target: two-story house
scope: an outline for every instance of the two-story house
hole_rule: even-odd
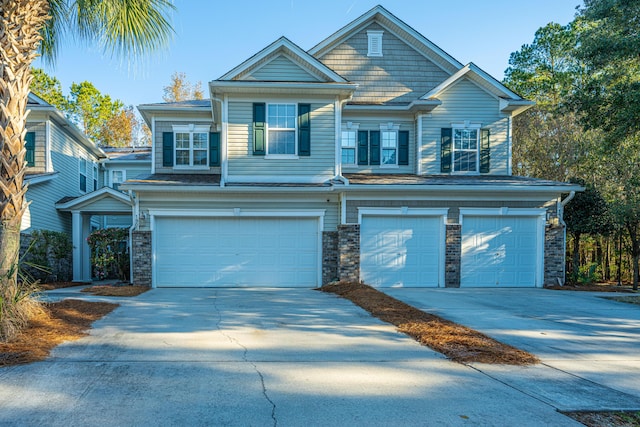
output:
[[[532,105],[472,63],[464,65],[379,5],[306,51],[282,37],[209,84],[210,100],[140,105],[139,110],[153,132],[151,175],[127,180],[120,188],[132,191],[134,211],[133,240],[133,281],[157,287],[252,286],[313,287],[335,280],[360,280],[375,286],[467,287],[472,286],[516,286],[538,287],[564,280],[565,233],[562,218],[563,196],[582,189],[576,185],[511,176],[512,118]]]

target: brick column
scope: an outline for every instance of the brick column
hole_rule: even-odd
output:
[[[565,238],[564,227],[560,224],[552,222],[546,225],[545,230],[544,263],[544,286],[558,285],[558,278],[563,285],[565,282],[565,249],[564,240]]]
[[[322,286],[338,280],[338,261],[339,257],[338,248],[338,231],[326,231],[322,233]]]
[[[446,229],[445,267],[445,287],[450,288],[460,288],[461,251],[461,224],[447,224]]]
[[[339,280],[360,282],[360,224],[347,224],[338,226],[338,276]]]
[[[151,287],[152,283],[152,268],[151,233],[150,231],[132,231],[132,259],[133,265],[131,266],[133,273],[133,281],[134,285],[138,285]]]

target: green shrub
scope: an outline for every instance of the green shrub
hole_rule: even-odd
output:
[[[130,267],[128,245],[128,228],[107,228],[97,230],[90,234],[87,241],[91,249],[91,260],[95,279],[100,279],[117,278],[125,281],[128,279]]]

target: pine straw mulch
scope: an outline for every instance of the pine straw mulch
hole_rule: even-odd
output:
[[[63,288],[79,286],[85,285],[89,283],[90,282],[72,282],[66,281],[68,282],[55,282],[40,284],[38,284],[38,288],[41,290],[45,291]]]
[[[588,427],[640,427],[640,412],[636,411],[637,412],[564,412],[562,413],[578,421]]]
[[[92,323],[114,310],[119,304],[100,302],[93,302],[71,299],[67,299],[62,301],[53,303],[45,303],[43,311],[31,319],[29,326],[14,340],[8,343],[0,343],[0,366],[5,366],[29,363],[46,359],[53,348],[63,342],[76,340],[86,335]]]
[[[617,286],[617,284],[611,283],[594,283],[592,284],[567,284],[563,286],[556,285],[550,286],[545,286],[545,289],[567,291],[575,291],[598,292],[625,293],[633,293],[638,291],[633,291],[632,286],[628,285]]]
[[[529,365],[539,363],[539,359],[534,355],[497,341],[479,332],[431,314],[424,312],[387,295],[369,286],[353,282],[339,282],[320,287],[319,290],[336,294],[351,301],[366,310],[372,315],[397,327],[398,331],[405,333],[424,345],[443,354],[451,360],[461,363],[469,363],[473,362],[495,364],[522,365]]]
[[[146,286],[134,285],[98,285],[85,288],[80,292],[90,293],[94,295],[100,296],[104,296],[127,297],[137,296],[149,290],[150,288]]]

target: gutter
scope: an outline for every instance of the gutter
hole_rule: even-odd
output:
[[[566,254],[567,250],[567,242],[566,233],[567,227],[563,217],[564,217],[564,209],[569,202],[575,197],[575,191],[571,191],[567,197],[563,200],[560,200],[557,206],[557,213],[559,221],[563,228],[563,253]],[[564,286],[565,282],[566,274],[566,261],[563,265],[562,273],[562,278],[557,278],[559,286]]]

